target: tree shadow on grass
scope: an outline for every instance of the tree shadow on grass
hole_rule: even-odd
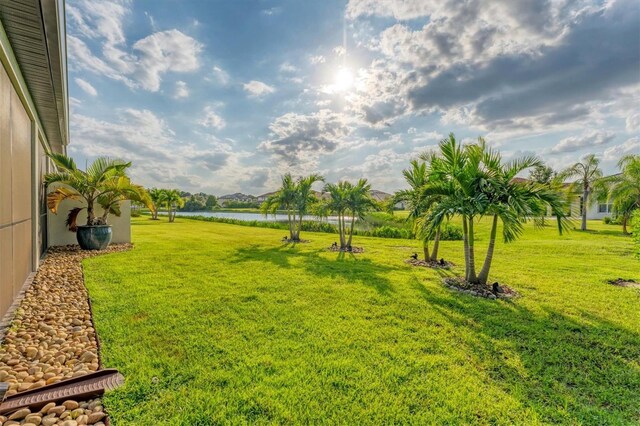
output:
[[[362,258],[351,253],[338,252],[335,260],[327,258],[324,250],[299,252],[293,245],[285,244],[278,247],[265,247],[258,245],[253,245],[237,249],[229,262],[236,263],[255,261],[265,261],[279,267],[290,268],[300,268],[315,276],[332,279],[342,278],[351,281],[356,281],[373,288],[381,294],[387,294],[394,291],[390,280],[384,274],[397,269],[395,268],[378,264],[367,258]]]
[[[485,300],[465,295],[432,290],[419,282],[414,282],[414,287],[430,305],[466,337],[461,343],[466,351],[477,360],[471,362],[481,365],[481,371],[489,376],[490,383],[519,399],[523,406],[534,411],[543,422],[554,424],[638,424],[640,420],[640,334],[583,311],[576,319],[544,305],[539,312],[533,312],[514,302]]]

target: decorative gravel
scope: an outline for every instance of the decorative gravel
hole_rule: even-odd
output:
[[[497,285],[495,292],[493,285],[489,285],[473,284],[468,282],[462,278],[458,277],[449,277],[444,279],[444,285],[450,289],[478,297],[482,297],[490,299],[509,299],[520,296],[517,292],[509,286],[501,284]]]
[[[10,383],[7,396],[90,373],[101,368],[99,357],[97,336],[93,324],[88,296],[84,283],[81,261],[87,257],[128,250],[133,246],[129,244],[119,244],[102,251],[83,251],[77,246],[65,246],[50,248],[44,262],[40,265],[32,284],[26,292],[22,301],[0,346],[0,382]],[[0,416],[0,426],[18,425],[33,426],[49,426],[104,425],[105,416],[100,399],[88,401],[66,401],[61,405],[49,404],[38,412],[32,413],[26,408],[6,416]]]

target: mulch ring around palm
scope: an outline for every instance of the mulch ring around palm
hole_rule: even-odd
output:
[[[364,248],[362,247],[355,247],[355,246],[348,248],[341,248],[337,245],[333,245],[326,249],[332,252],[357,253],[364,253]]]
[[[478,297],[482,297],[490,299],[509,299],[520,296],[515,290],[508,286],[495,283],[488,285],[470,283],[462,278],[460,277],[448,277],[443,280],[444,284],[447,288]]]
[[[453,263],[442,259],[439,261],[427,261],[419,259],[410,258],[405,260],[405,263],[409,264],[415,267],[426,267],[434,269],[449,269],[456,265]]]
[[[638,282],[632,279],[628,279],[618,278],[617,279],[608,281],[609,284],[622,287],[639,288],[640,288],[640,282]]]
[[[309,243],[312,241],[308,240],[301,239],[297,240],[294,240],[287,237],[286,237],[281,240],[281,241],[288,244],[291,243],[295,244],[302,243]]]

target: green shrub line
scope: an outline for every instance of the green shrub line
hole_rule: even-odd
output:
[[[368,216],[363,223],[368,229],[354,229],[353,235],[395,239],[414,239],[415,235],[407,226],[400,228],[396,226],[386,225],[375,225],[383,222],[378,213],[377,217],[370,221]],[[248,221],[230,218],[210,217],[199,215],[180,215],[181,218],[203,221],[238,225],[243,226],[288,230],[288,225],[286,222],[253,220]],[[317,221],[303,221],[302,226],[302,231],[309,232],[317,232],[337,234],[338,230],[336,226],[330,223]],[[441,240],[462,240],[462,229],[458,226],[450,223],[443,226],[441,232]],[[406,224],[405,220],[388,215],[394,218],[393,223]],[[159,217],[167,216],[160,213]]]

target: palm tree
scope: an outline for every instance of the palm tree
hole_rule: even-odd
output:
[[[608,187],[608,201],[613,203],[613,212],[622,219],[623,233],[628,234],[627,226],[634,210],[640,208],[640,155],[626,155],[619,161],[618,166],[621,170],[621,174],[602,179],[603,184]]]
[[[353,186],[350,182],[345,181],[341,181],[336,184],[329,183],[325,185],[324,190],[329,194],[329,198],[325,203],[322,210],[326,212],[332,212],[337,216],[338,222],[338,229],[340,241],[340,249],[344,249],[347,247],[346,240],[346,220],[345,216],[347,209],[347,201],[348,195]]]
[[[371,186],[366,179],[360,179],[355,185],[347,181],[341,181],[336,184],[329,184],[325,185],[324,191],[328,193],[330,197],[324,204],[324,210],[334,213],[338,219],[338,228],[340,240],[340,250],[350,250],[352,246],[352,240],[356,219],[363,219],[367,212],[378,209],[378,205],[371,195]]]
[[[57,171],[47,174],[44,179],[46,186],[56,183],[62,185],[57,187],[47,195],[47,204],[51,212],[56,213],[61,202],[67,199],[82,199],[86,202],[87,218],[86,226],[101,225],[106,224],[106,217],[95,217],[95,203],[101,201],[109,192],[115,190],[110,185],[121,177],[125,176],[126,169],[130,167],[131,163],[104,157],[97,158],[85,171],[78,169],[73,159],[62,154],[50,153],[49,157],[56,166]],[[75,227],[76,217],[83,208],[71,210],[67,222],[70,227]]]
[[[402,171],[405,180],[409,186],[409,189],[396,192],[392,198],[391,205],[402,202],[408,207],[409,213],[407,220],[414,222],[414,228],[421,237],[423,246],[424,261],[434,261],[437,259],[440,235],[440,228],[436,231],[432,253],[429,252],[429,235],[421,231],[425,229],[423,218],[433,203],[437,199],[434,197],[425,196],[424,189],[429,181],[430,174],[427,168],[427,163],[414,160],[410,162],[411,167]],[[430,158],[429,163],[434,159],[425,155],[423,159]]]
[[[153,189],[148,190],[149,195],[155,207],[151,212],[152,214],[152,220],[158,220],[158,209],[164,202],[165,191],[161,189],[155,188],[151,188]]]
[[[602,177],[602,171],[599,167],[600,160],[594,154],[590,154],[585,157],[582,162],[578,162],[559,173],[559,177],[563,180],[573,178],[577,179],[569,186],[568,191],[573,194],[580,189],[582,192],[581,213],[582,217],[581,230],[586,232],[587,228],[587,208],[593,201],[591,196],[593,192],[595,182]]]
[[[354,184],[346,194],[347,196],[345,202],[347,210],[351,215],[351,221],[349,234],[349,238],[347,242],[347,249],[350,250],[353,236],[354,227],[356,219],[364,219],[366,213],[378,209],[378,205],[371,195],[371,186],[368,182],[367,179],[361,178],[355,186]]]
[[[107,223],[107,218],[109,214],[113,214],[117,216],[121,214],[120,207],[121,201],[129,200],[142,204],[149,208],[152,214],[156,214],[156,208],[150,196],[144,187],[139,185],[133,184],[127,176],[121,176],[106,183],[102,194],[98,196],[97,201],[99,205],[103,208],[103,214],[100,219],[100,223]]]
[[[262,203],[261,208],[262,212],[266,215],[270,213],[275,214],[279,208],[287,211],[287,215],[289,230],[289,239],[292,241],[299,241],[302,222],[304,215],[308,214],[311,207],[317,200],[312,191],[312,185],[316,182],[325,180],[321,175],[314,174],[294,180],[291,174],[287,173],[282,178],[281,186],[279,190]]]
[[[180,190],[172,189],[164,190],[163,200],[166,204],[167,208],[169,222],[174,222],[175,218],[175,211],[176,209],[184,206],[184,200],[181,196]]]
[[[489,148],[481,137],[476,144],[461,147],[457,142],[452,134],[440,143],[440,152],[433,166],[437,171],[438,179],[425,187],[424,194],[440,196],[440,200],[425,217],[427,232],[433,233],[443,221],[454,215],[461,216],[463,224],[465,259],[465,278],[468,282],[486,285],[493,259],[498,221],[502,222],[504,242],[515,241],[523,231],[523,223],[550,207],[558,221],[558,229],[561,234],[568,226],[568,221],[564,213],[565,204],[562,195],[548,186],[532,182],[523,183],[512,179],[519,173],[539,163],[534,157],[527,157],[504,164],[500,155]],[[492,224],[488,249],[480,274],[476,274],[475,255],[475,238],[474,223],[476,219],[486,215],[492,216]]]

